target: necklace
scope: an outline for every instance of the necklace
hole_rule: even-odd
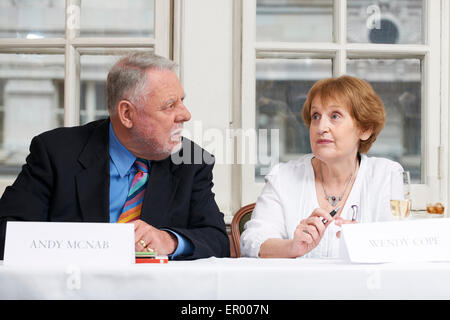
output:
[[[353,170],[348,180],[343,192],[340,196],[332,195],[328,195],[325,189],[323,177],[322,168],[321,164],[319,162],[321,178],[322,186],[325,195],[325,199],[329,202],[332,207],[335,207],[342,199],[345,194],[347,189],[349,185],[352,180],[353,176],[355,170]]]

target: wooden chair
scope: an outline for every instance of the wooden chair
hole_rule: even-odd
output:
[[[236,257],[240,257],[240,236],[243,232],[245,223],[250,219],[256,203],[252,203],[241,208],[234,214],[231,224],[231,234],[234,248],[236,253]]]

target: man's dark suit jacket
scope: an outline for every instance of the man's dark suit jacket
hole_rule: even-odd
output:
[[[30,152],[22,169],[13,185],[6,188],[0,202],[0,258],[3,259],[4,243],[7,220],[75,222],[109,222],[109,169],[110,165],[109,148],[109,119],[91,122],[83,126],[55,129],[34,137],[30,146]],[[192,255],[179,257],[175,259],[195,259],[213,256],[220,257],[229,256],[229,242],[222,214],[216,204],[212,190],[212,175],[213,163],[207,164],[202,159],[200,164],[194,164],[194,154],[206,154],[205,158],[213,159],[211,155],[194,143],[187,139],[183,139],[183,146],[177,156],[190,155],[191,164],[174,162],[171,156],[161,161],[152,161],[151,169],[142,207],[141,219],[157,228],[168,228],[184,236],[192,242],[194,250]]]

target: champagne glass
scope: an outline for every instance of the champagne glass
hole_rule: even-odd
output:
[[[392,215],[396,218],[400,220],[408,218],[411,208],[410,179],[410,175],[409,171],[404,171],[401,173],[401,177],[397,176],[393,176],[391,182],[391,195],[390,206]]]

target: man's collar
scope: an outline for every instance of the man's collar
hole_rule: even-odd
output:
[[[111,123],[109,125],[109,152],[111,159],[117,170],[120,176],[120,177],[124,177],[129,171],[135,162],[136,158],[133,154],[122,145],[115,134],[114,130]]]

